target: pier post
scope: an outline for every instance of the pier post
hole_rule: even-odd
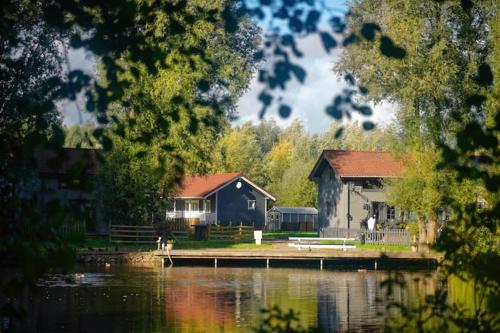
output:
[[[267,258],[266,261],[266,268],[269,268],[269,258]]]
[[[323,270],[323,259],[320,259],[320,270]]]
[[[374,265],[374,269],[377,270],[377,260],[375,260]]]
[[[214,258],[214,267],[217,268],[217,258]]]

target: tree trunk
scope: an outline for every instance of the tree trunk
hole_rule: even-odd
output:
[[[419,241],[418,239],[419,245],[425,246],[427,243],[427,235],[426,228],[425,217],[418,217],[417,224],[418,222],[419,236]]]
[[[433,212],[435,211],[431,212],[429,216],[429,220],[427,224],[427,243],[429,246],[433,246],[435,244],[436,240],[436,232],[437,216],[435,212]]]

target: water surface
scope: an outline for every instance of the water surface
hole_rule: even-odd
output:
[[[300,313],[303,324],[318,327],[322,332],[363,331],[373,331],[380,327],[384,320],[385,302],[376,300],[384,298],[385,292],[379,285],[388,275],[383,272],[333,271],[327,270],[276,268],[244,268],[178,267],[166,268],[113,265],[109,268],[93,266],[82,266],[77,269],[84,277],[77,277],[75,283],[70,283],[59,275],[50,276],[42,285],[40,294],[30,304],[26,330],[35,332],[252,332],[261,318],[260,308],[277,305],[284,309],[292,308]],[[395,290],[396,299],[404,303],[415,302],[419,295],[423,295],[429,287],[428,283],[421,284],[426,273],[403,273],[407,288]],[[425,280],[435,280],[432,276]]]

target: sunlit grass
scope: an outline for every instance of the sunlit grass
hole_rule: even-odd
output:
[[[263,232],[263,238],[266,239],[279,239],[288,240],[289,237],[319,237],[319,233],[315,231],[310,232],[290,231],[283,231],[273,232],[269,231],[267,232]]]
[[[362,244],[358,241],[353,241],[355,242],[350,241],[352,242],[346,242],[346,245],[354,245],[359,249],[373,249],[387,251],[411,251],[411,246],[409,245],[397,245],[375,244]],[[326,241],[320,241],[319,244],[324,245],[341,245],[344,243],[341,241],[330,241],[324,240]]]
[[[84,239],[70,244],[77,249],[84,250],[110,250],[139,251],[148,251],[157,248],[157,244],[153,243],[149,244],[145,243],[144,244],[130,243],[110,243],[108,236],[86,236]]]
[[[187,241],[179,241],[174,244],[174,249],[209,249],[213,248],[238,249],[251,249],[271,247],[271,244],[264,244],[258,245],[254,243],[247,242],[243,243],[237,243],[229,241],[194,241],[189,240]]]
[[[157,249],[157,243],[146,244],[126,243],[113,243],[109,242],[109,238],[105,236],[88,236],[83,239],[73,242],[71,246],[81,250],[109,250],[113,251],[117,250],[128,251],[147,251]],[[190,249],[194,250],[199,249],[249,249],[268,248],[273,245],[265,242],[259,246],[252,242],[217,241],[195,240],[180,240],[174,243],[174,249]],[[365,244],[356,241],[345,244],[355,244],[357,249],[372,249],[384,251],[411,251],[411,247],[402,245]],[[272,237],[263,236],[268,239],[281,239],[285,240],[289,237],[316,237],[317,233],[303,233],[276,232],[272,233]],[[318,244],[327,245],[339,245],[344,244],[340,241],[319,241]]]
[[[111,250],[138,251],[142,250],[147,251],[157,249],[157,243],[146,244],[126,243],[113,243],[109,242],[109,238],[105,236],[88,236],[84,239],[71,243],[76,249],[85,250]],[[259,245],[249,242],[217,241],[185,240],[181,240],[174,243],[174,249],[205,249],[216,248],[239,249],[250,249],[271,247],[271,244],[265,244]]]

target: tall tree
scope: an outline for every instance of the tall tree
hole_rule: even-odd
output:
[[[217,148],[216,156],[214,164],[214,170],[220,172],[240,172],[262,186],[267,183],[267,176],[263,167],[263,157],[257,143],[257,139],[253,130],[251,128],[249,123],[244,127],[247,129],[236,128],[232,130],[225,136],[221,139]]]
[[[438,211],[440,208],[444,208],[443,195],[447,190],[446,188],[449,184],[450,176],[436,169],[436,161],[440,159],[439,152],[435,149],[428,149],[424,151],[412,152],[410,156],[404,155],[399,156],[405,165],[405,171],[400,179],[389,180],[387,185],[388,199],[389,203],[406,211],[410,211],[416,215],[419,232],[419,243],[423,245],[434,245],[436,240],[436,227]]]
[[[426,331],[449,330],[452,325],[463,331],[497,331],[499,326],[497,309],[490,305],[498,303],[499,280],[497,276],[499,263],[498,234],[500,204],[498,199],[500,120],[498,104],[498,16],[500,9],[498,1],[370,1],[351,1],[353,15],[348,26],[359,38],[357,43],[349,45],[336,69],[341,73],[353,73],[367,99],[377,102],[387,98],[399,105],[398,118],[406,147],[416,158],[407,158],[407,177],[399,181],[393,193],[393,200],[403,206],[410,207],[428,221],[427,230],[432,230],[436,205],[442,205],[451,210],[452,214],[437,243],[437,247],[443,252],[442,272],[456,275],[474,282],[479,301],[472,312],[463,311],[458,304],[448,304],[445,291],[428,297],[419,309],[404,309],[405,324],[398,327],[394,331]],[[404,49],[393,48],[389,40],[373,38],[384,33]],[[400,55],[399,60],[384,57],[390,49]],[[421,322],[423,314],[429,319]]]
[[[277,142],[278,142],[281,131],[280,127],[277,125],[275,120],[271,118],[271,119],[267,120],[265,119],[260,122],[258,126],[255,127],[255,131],[257,139],[260,149],[263,154],[266,154],[271,151]]]
[[[437,143],[448,138],[448,133],[458,126],[452,115],[457,113],[469,120],[471,116],[465,99],[476,85],[474,78],[477,68],[485,59],[488,53],[487,37],[488,23],[494,14],[494,2],[483,1],[472,9],[476,27],[472,30],[468,24],[472,18],[463,10],[459,1],[407,1],[403,3],[381,0],[371,1],[357,0],[351,2],[352,14],[348,21],[348,30],[364,35],[368,34],[367,29],[363,30],[363,23],[373,22],[406,51],[406,56],[402,59],[389,58],[379,51],[383,39],[373,42],[368,39],[349,45],[336,66],[336,72],[343,74],[353,74],[361,85],[366,87],[366,98],[376,102],[387,100],[395,102],[399,105],[398,118],[405,130],[406,142],[410,143],[417,136],[425,142]],[[375,29],[372,33],[380,33]]]
[[[82,125],[76,124],[69,127],[64,127],[65,137],[64,146],[72,148],[92,148],[99,147],[98,142],[94,139],[92,134],[95,127],[91,122],[87,122]]]

